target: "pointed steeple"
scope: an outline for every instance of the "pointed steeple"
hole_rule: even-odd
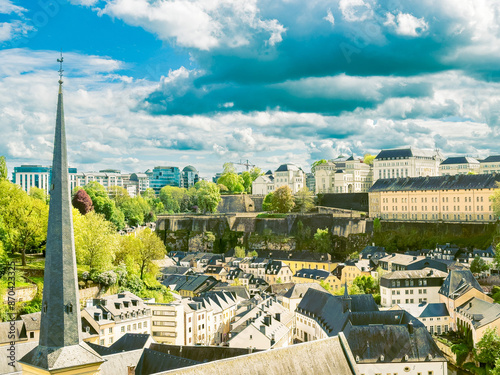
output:
[[[342,296],[342,300],[343,312],[346,313],[346,312],[351,310],[352,300],[352,299],[348,293],[348,290],[347,281],[345,282],[344,291],[344,295]]]
[[[50,195],[49,217],[47,235],[45,268],[39,345],[21,359],[22,363],[49,370],[68,368],[90,364],[99,364],[103,362],[100,356],[83,342],[81,336],[81,323],[77,273],[69,179],[62,88],[62,64],[63,58],[57,59],[61,64],[59,85],[51,183],[49,191]]]

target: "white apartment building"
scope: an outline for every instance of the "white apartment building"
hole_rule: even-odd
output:
[[[185,320],[184,307],[181,301],[175,301],[171,303],[155,303],[147,302],[146,305],[151,309],[152,315],[151,330],[153,339],[158,343],[161,343],[173,345],[185,345]]]
[[[331,161],[326,162],[328,163],[318,165],[314,167],[315,185],[315,194],[322,193],[334,193],[334,176],[337,169],[336,164]]]
[[[86,306],[82,311],[81,316],[91,325],[96,328],[99,335],[96,343],[103,346],[108,346],[112,344],[122,337],[126,333],[132,333],[151,334],[151,310],[144,302],[141,298],[127,291],[117,294],[108,296],[98,299],[88,300]]]
[[[376,156],[373,162],[373,183],[379,179],[384,179],[406,177],[439,176],[440,172],[439,167],[444,158],[439,150],[423,150],[412,148],[399,149],[383,150]]]
[[[490,156],[483,160],[480,160],[480,166],[479,173],[482,174],[487,174],[500,173],[500,155],[493,155],[495,156]]]
[[[20,186],[22,190],[28,193],[33,186],[44,190],[47,195],[49,193],[51,180],[51,167],[46,167],[39,165],[22,165],[19,167],[15,167],[14,169],[12,182]],[[69,173],[70,185],[71,190],[78,185],[77,170],[76,168],[68,168]]]
[[[454,175],[474,173],[480,173],[480,163],[477,159],[470,157],[449,157],[440,164],[440,175]]]
[[[364,163],[362,159],[356,159],[352,156],[345,161],[345,169],[338,169],[333,176],[334,179],[333,184],[333,193],[354,193],[367,192],[372,185],[373,173],[372,167],[368,164]]]
[[[289,186],[293,194],[295,194],[301,189],[306,186],[306,174],[302,169],[294,164],[281,164],[273,174],[266,173],[266,175],[258,177],[252,184],[252,193],[255,195],[266,195],[269,193],[274,191],[282,186]]]
[[[386,307],[391,307],[395,305],[408,304],[435,303],[440,303],[440,298],[438,293],[448,273],[429,268],[425,268],[421,270],[408,270],[396,271],[385,274],[381,277],[380,284],[381,306]]]

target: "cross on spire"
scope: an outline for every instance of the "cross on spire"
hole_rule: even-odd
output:
[[[64,60],[63,57],[62,51],[61,49],[61,54],[59,59],[56,61],[60,63],[59,76],[60,77],[59,84],[61,84],[63,83],[62,79],[64,70],[62,69],[62,65]]]

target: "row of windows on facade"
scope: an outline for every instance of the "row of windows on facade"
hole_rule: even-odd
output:
[[[403,301],[406,301],[403,303],[409,304],[413,304],[415,300],[416,299],[406,299]],[[426,303],[427,303],[427,298],[419,298],[418,301],[419,304]],[[391,301],[394,304],[400,304],[403,300],[399,299],[395,299]],[[384,306],[385,305],[388,304],[387,303],[385,298],[384,297],[382,301]]]
[[[124,313],[120,313],[120,318],[121,320],[134,318],[142,316],[148,316],[147,311],[148,310],[144,309],[142,310],[138,310],[136,313],[135,311],[131,313],[130,312]],[[97,312],[95,313],[94,314],[94,320],[98,321],[102,319],[112,320],[111,319],[113,314],[109,313],[105,315],[98,312]],[[106,316],[106,318],[103,317]]]
[[[431,203],[437,203],[439,198],[435,197],[431,197]],[[410,203],[418,203],[418,198],[410,198]],[[476,197],[476,202],[483,202],[483,196],[479,197],[480,196]],[[453,197],[453,202],[460,203],[460,197]],[[467,197],[466,195],[464,202],[472,202],[472,197]],[[427,197],[421,197],[421,203],[427,203]],[[389,203],[389,198],[383,198],[381,203]],[[407,203],[408,199],[409,198],[401,198],[401,203]],[[392,198],[392,203],[398,203],[398,198],[396,198],[398,197]],[[448,202],[448,197],[443,197],[442,200],[443,203]]]
[[[418,289],[418,294],[427,294],[427,290],[425,289]],[[401,294],[400,292],[402,291],[398,290],[392,290],[392,295],[399,295]],[[408,295],[410,294],[411,296],[413,293],[413,289],[409,290],[405,290],[405,294]],[[415,294],[417,294],[416,292]]]
[[[466,215],[462,218],[460,214],[455,214],[451,218],[449,214],[432,214],[430,219],[453,220],[473,220],[473,216],[477,220],[485,220],[484,215],[483,214],[473,215]],[[428,214],[401,214],[401,219],[420,219],[425,220],[429,219]],[[380,217],[384,219],[397,219],[399,216],[399,214],[381,214]],[[487,220],[493,220],[495,216],[491,215],[486,215]]]
[[[443,206],[442,205],[441,210],[439,210],[439,206],[431,206],[431,211],[446,211],[450,211],[449,206]],[[411,208],[408,210],[408,206],[401,206],[401,211],[418,211],[418,206],[409,206]],[[468,206],[464,206],[464,211],[473,211],[472,207],[474,206],[470,205]],[[462,211],[462,207],[460,206],[453,206],[453,211]],[[478,206],[480,205],[476,206],[476,211],[482,211],[484,210],[484,206]],[[419,211],[428,211],[428,206],[421,206],[421,210]],[[382,211],[389,211],[389,206],[382,206]],[[398,211],[398,206],[391,206],[392,211]],[[488,211],[492,210],[492,206],[488,206]]]

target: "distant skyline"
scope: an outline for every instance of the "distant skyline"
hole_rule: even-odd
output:
[[[259,1],[249,0],[0,0],[0,154],[6,157],[10,173],[21,164],[50,165],[56,110],[59,50],[64,50],[64,91],[69,163],[83,172],[111,168],[135,173],[159,165],[194,166],[207,178],[222,170],[223,162],[247,160],[265,170],[277,168],[281,163],[294,162],[308,171],[313,160],[335,158],[340,154],[377,153],[380,149],[411,145],[420,148],[439,148],[446,155],[466,155],[484,157],[500,153],[500,4],[493,0],[434,1],[314,0]]]

